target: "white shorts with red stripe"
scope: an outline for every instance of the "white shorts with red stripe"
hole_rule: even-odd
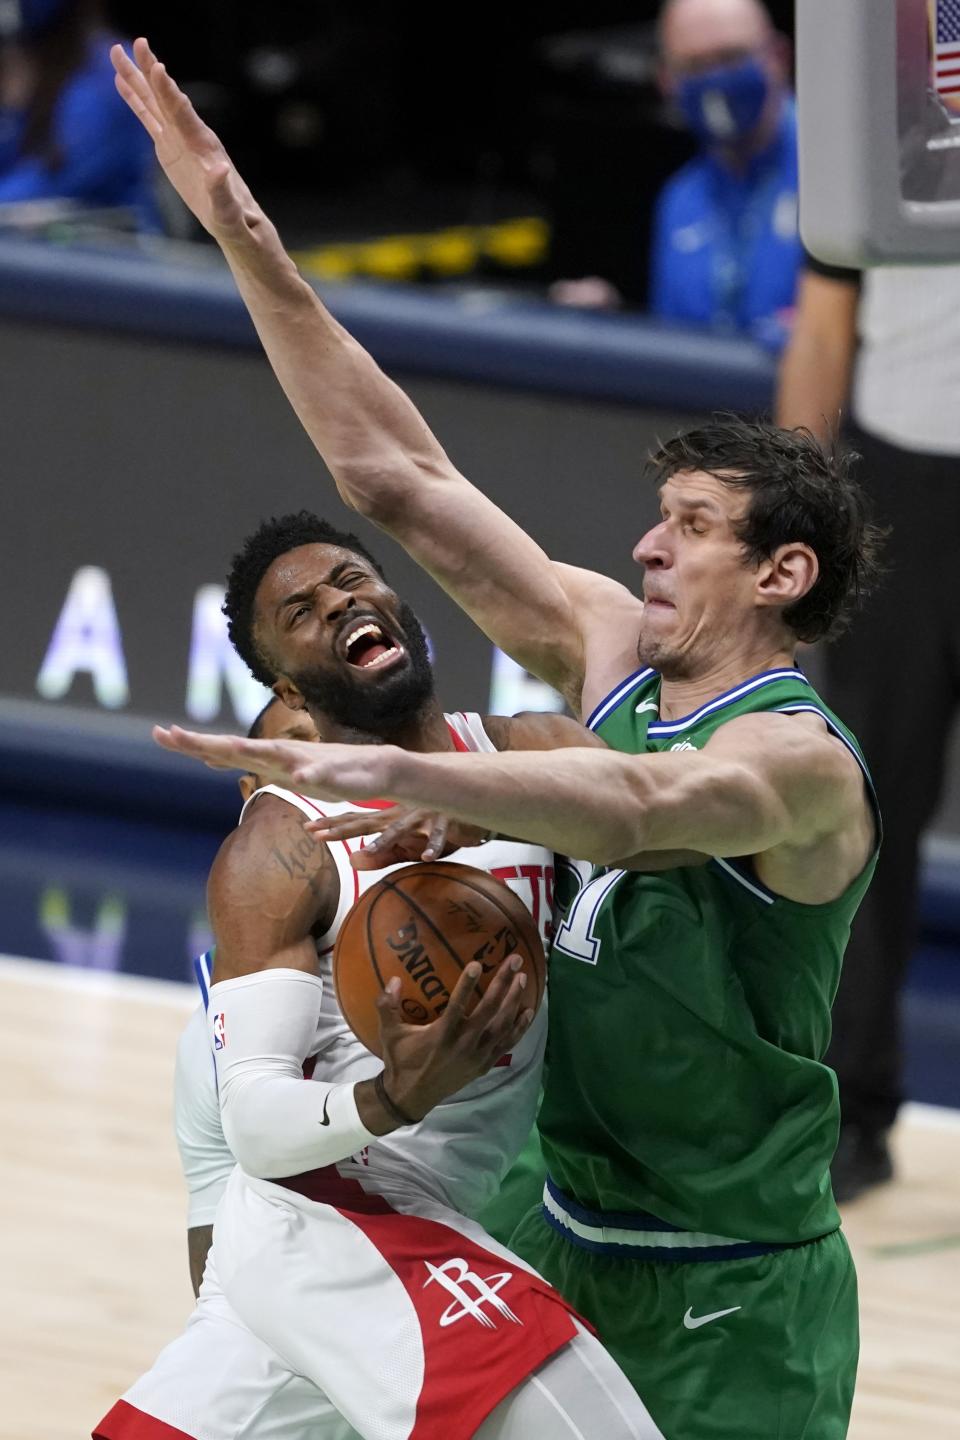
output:
[[[282,1201],[276,1184],[255,1181],[236,1170],[217,1212],[214,1245],[197,1309],[182,1337],[164,1350],[152,1370],[133,1386],[93,1433],[100,1440],[231,1440],[240,1435],[271,1440],[347,1440],[355,1431],[366,1440],[469,1440],[503,1398],[582,1330],[571,1310],[552,1287],[475,1223],[422,1195],[368,1195],[331,1172],[313,1172]]]

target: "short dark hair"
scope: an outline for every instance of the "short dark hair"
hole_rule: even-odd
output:
[[[265,720],[267,715],[274,706],[281,703],[279,697],[273,696],[262,708],[258,713],[249,728],[247,735],[247,739],[258,739],[262,737]]]
[[[341,531],[310,512],[303,511],[265,520],[245,540],[232,560],[222,609],[228,620],[228,635],[234,647],[257,680],[270,687],[276,679],[275,665],[257,645],[254,633],[254,600],[261,580],[273,562],[279,557],[303,545],[318,543],[344,548],[358,554],[368,562],[381,578],[385,578],[382,568],[359,538],[351,532]]]
[[[702,470],[729,486],[750,491],[749,509],[735,527],[750,564],[770,557],[779,546],[793,542],[808,544],[819,560],[819,577],[806,595],[783,610],[783,618],[802,642],[834,638],[846,628],[854,611],[882,574],[880,555],[886,531],[872,523],[865,494],[851,471],[860,457],[847,449],[824,447],[807,428],[785,430],[772,424],[720,413],[703,426],[682,433],[660,446],[650,461],[658,486],[676,474]]]

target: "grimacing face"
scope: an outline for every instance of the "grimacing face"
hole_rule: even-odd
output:
[[[342,726],[372,734],[389,734],[414,717],[434,692],[425,635],[413,611],[399,599],[362,555],[335,545],[311,542],[280,555],[268,569],[258,587],[255,600],[255,632],[258,644],[276,668],[278,679],[291,682],[307,705]]]
[[[660,492],[662,518],[636,545],[632,557],[645,568],[643,590],[644,608],[637,648],[639,663],[656,668],[668,679],[688,679],[704,674],[749,642],[759,621],[758,587],[766,561],[759,567],[750,563],[732,525],[746,514],[750,492],[731,488],[705,472],[684,472],[667,479]]]

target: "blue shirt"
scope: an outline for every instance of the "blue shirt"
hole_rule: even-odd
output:
[[[155,231],[161,228],[152,190],[155,167],[153,142],[115,89],[113,68],[109,58],[110,37],[100,33],[91,42],[85,64],[68,78],[54,107],[51,134],[64,162],[52,170],[41,155],[21,153],[27,114],[24,110],[0,107],[0,204],[50,198],[72,199],[94,207],[127,206],[136,213],[138,228]]]
[[[784,343],[788,332],[786,314],[794,304],[802,252],[797,223],[798,170],[796,118],[794,103],[788,100],[772,143],[752,158],[745,173],[733,173],[708,151],[694,158],[666,183],[657,201],[653,232],[651,310],[658,317],[702,325],[722,332],[747,334],[776,349]]]

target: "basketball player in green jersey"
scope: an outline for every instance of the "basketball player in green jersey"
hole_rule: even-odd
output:
[[[139,41],[138,68],[116,53],[121,91],[153,135],[167,175],[225,252],[279,378],[347,502],[397,538],[502,648],[557,688],[612,748],[462,756],[409,754],[390,746],[321,746],[163,732],[163,743],[217,764],[238,765],[317,797],[386,797],[544,844],[593,863],[577,870],[551,964],[551,1039],[541,1129],[549,1178],[542,1208],[521,1225],[516,1242],[590,1320],[631,1378],[668,1440],[839,1440],[846,1432],[857,1354],[856,1282],[828,1184],[839,1114],[834,1076],[821,1064],[844,942],[875,862],[880,823],[858,745],[818,698],[793,661],[797,641],[830,637],[872,575],[876,539],[844,465],[805,434],[727,420],[677,438],[655,457],[663,517],[633,551],[645,572],[642,601],[610,579],[557,564],[457,472],[410,402],[330,316],[296,269],[213,134]]]

